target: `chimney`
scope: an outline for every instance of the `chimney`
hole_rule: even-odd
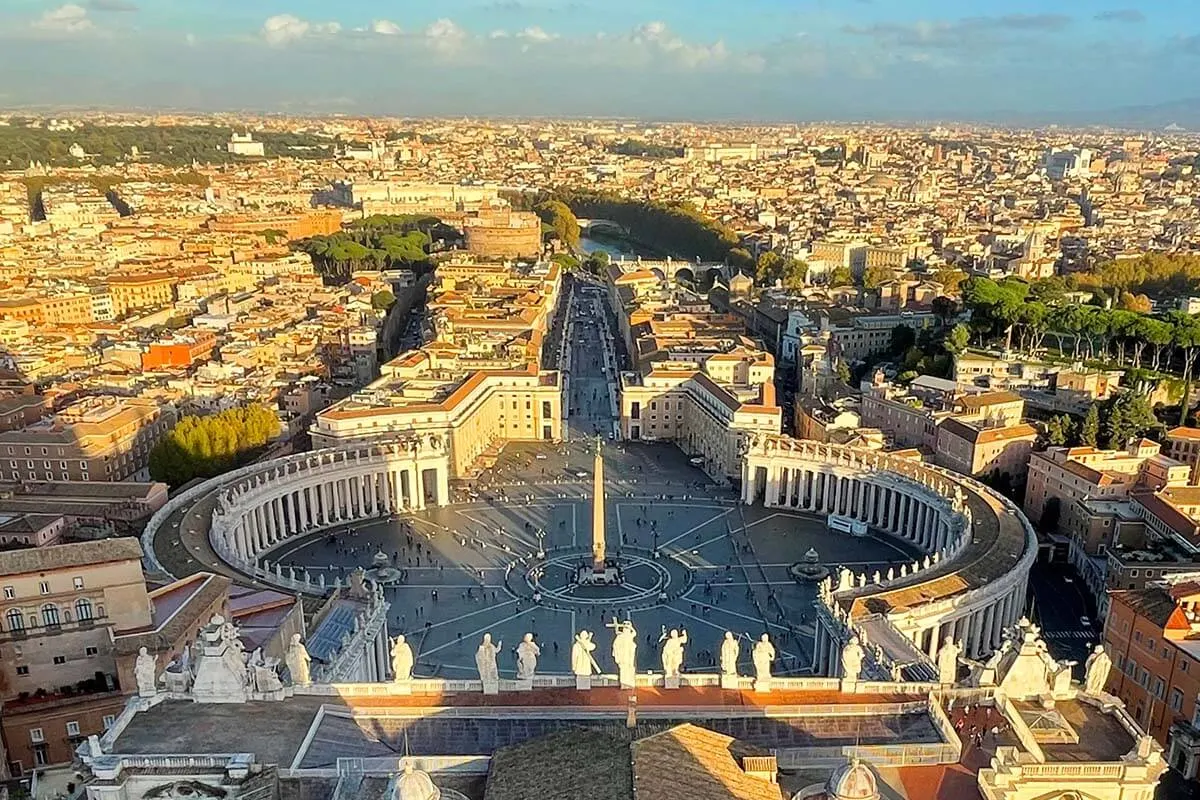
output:
[[[749,776],[761,779],[771,783],[777,783],[777,757],[773,756],[747,756],[742,759],[743,771]]]

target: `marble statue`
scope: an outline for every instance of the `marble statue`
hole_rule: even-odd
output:
[[[393,673],[393,680],[397,682],[411,681],[414,662],[413,651],[403,635],[398,635],[393,641],[391,652],[391,658]]]
[[[531,680],[535,672],[538,657],[540,653],[540,648],[534,641],[532,633],[526,633],[517,648],[517,680]]]
[[[135,677],[139,697],[151,697],[157,694],[156,677],[156,662],[155,657],[149,654],[145,646],[139,648],[134,667]]]
[[[589,677],[595,672],[600,672],[592,654],[596,647],[592,635],[589,631],[581,630],[576,634],[571,655],[571,668],[574,675],[582,677]]]
[[[720,652],[720,663],[721,673],[726,676],[737,676],[737,663],[740,653],[740,646],[738,641],[733,633],[727,631],[724,636]]]
[[[635,686],[637,633],[631,621],[627,621],[613,624],[615,632],[612,648],[612,657],[617,666],[620,686],[630,688]]]
[[[678,678],[684,662],[684,646],[688,640],[686,630],[682,632],[672,629],[664,640],[661,655],[661,661],[665,677],[670,678]]]
[[[770,642],[768,634],[764,633],[753,648],[752,655],[757,681],[765,683],[771,681],[771,666],[776,657],[775,647]]]
[[[1103,693],[1112,667],[1112,663],[1103,646],[1098,643],[1085,663],[1085,670],[1084,691],[1094,695]]]
[[[361,566],[350,573],[349,580],[349,596],[360,599],[365,597],[367,593],[365,585],[365,571]]]
[[[290,644],[284,657],[291,676],[292,686],[308,686],[311,682],[311,675],[310,668],[311,658],[306,648],[302,642],[302,636],[298,633],[294,633]]]
[[[950,637],[946,637],[941,648],[938,652],[936,657],[939,682],[944,685],[954,684],[957,680],[958,662],[961,649]]]
[[[481,679],[486,686],[498,684],[498,670],[496,659],[501,647],[502,643],[493,644],[491,634],[485,633],[475,655],[476,665]]]
[[[864,658],[864,652],[857,635],[853,635],[843,648],[841,656],[842,672],[842,679],[848,681],[857,681],[861,680]]]

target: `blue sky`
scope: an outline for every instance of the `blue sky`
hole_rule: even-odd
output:
[[[401,115],[576,116],[772,120],[1056,117],[1200,96],[1200,0],[563,0],[0,0],[0,105],[97,105]]]

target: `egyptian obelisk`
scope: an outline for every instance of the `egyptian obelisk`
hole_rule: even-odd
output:
[[[601,438],[597,436],[595,449],[594,464],[594,481],[592,527],[593,571],[601,574],[605,569],[606,546],[605,541],[605,514],[604,507],[605,503],[603,465],[603,461],[601,449]]]

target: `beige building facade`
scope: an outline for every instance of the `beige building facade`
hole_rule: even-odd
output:
[[[155,443],[175,425],[178,417],[173,406],[142,398],[91,397],[77,402],[50,417],[20,429],[0,432],[0,476],[15,481],[115,481],[148,479],[149,454]]]

